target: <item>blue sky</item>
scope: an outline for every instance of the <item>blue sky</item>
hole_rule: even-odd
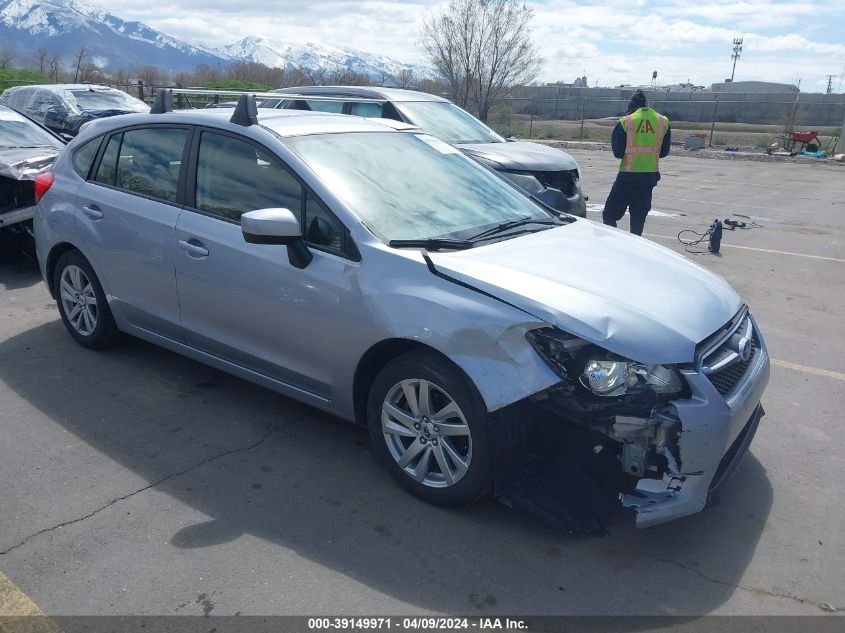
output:
[[[652,70],[657,70],[660,83],[686,82],[705,85],[730,77],[732,38],[744,36],[743,52],[737,66],[736,80],[752,79],[797,83],[800,78],[802,90],[822,91],[828,74],[834,74],[834,90],[840,85],[840,76],[845,70],[845,0],[750,0],[730,3],[718,0],[547,0],[527,3],[535,7],[534,38],[546,62],[539,79],[571,81],[586,71],[590,85],[644,84],[650,81]],[[196,42],[223,44],[254,34],[292,42],[317,41],[381,53],[408,62],[425,61],[417,43],[421,21],[447,4],[437,0],[265,0],[245,3],[217,0],[100,0],[100,4],[122,17],[141,20],[169,34]]]

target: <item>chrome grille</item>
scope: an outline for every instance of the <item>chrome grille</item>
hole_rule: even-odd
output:
[[[701,370],[708,378],[719,393],[727,399],[736,389],[755,362],[760,350],[760,340],[750,316],[744,314],[744,317],[727,337],[723,338],[716,346],[703,354]]]

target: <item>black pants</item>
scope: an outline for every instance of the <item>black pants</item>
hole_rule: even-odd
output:
[[[630,213],[630,232],[637,235],[642,235],[646,218],[651,207],[654,184],[623,181],[617,179],[614,183],[606,201],[603,213],[603,220],[604,224],[616,227],[616,222],[622,218],[628,209]]]

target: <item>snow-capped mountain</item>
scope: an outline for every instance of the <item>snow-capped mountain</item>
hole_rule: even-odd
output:
[[[290,69],[298,67],[331,71],[340,71],[347,69],[366,75],[379,82],[396,76],[404,69],[412,70],[419,77],[429,77],[432,71],[425,66],[403,63],[392,58],[350,48],[341,48],[320,42],[310,42],[297,44],[260,37],[251,36],[216,50],[224,57],[260,63],[270,67]]]
[[[120,68],[130,69],[151,65],[167,71],[192,70],[200,64],[225,66],[235,60],[253,61],[272,67],[291,69],[297,67],[335,71],[347,68],[366,75],[379,82],[389,81],[405,68],[413,70],[418,77],[430,77],[432,72],[428,67],[403,63],[388,57],[349,48],[340,48],[319,42],[295,44],[258,37],[248,37],[229,45],[216,47],[189,44],[137,21],[126,21],[102,8],[80,0],[0,0],[0,47],[11,50],[19,60],[31,60],[39,48],[62,55],[67,66],[81,47],[85,47],[88,55],[96,64],[109,70]]]
[[[39,47],[59,53],[68,60],[84,45],[92,61],[109,69],[153,65],[170,70],[191,69],[200,64],[214,64],[223,61],[220,54],[205,48],[188,44],[158,31],[141,22],[124,20],[99,7],[77,0],[0,0],[0,42],[4,48],[10,48],[19,58],[30,59]]]

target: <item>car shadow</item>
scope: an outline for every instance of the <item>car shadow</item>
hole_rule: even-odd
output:
[[[0,380],[57,424],[172,497],[212,518],[164,535],[172,547],[182,550],[209,548],[251,534],[417,608],[448,613],[697,615],[712,612],[729,599],[751,560],[772,505],[772,490],[763,465],[749,454],[723,495],[721,504],[698,515],[643,531],[633,528],[632,517],[621,510],[611,518],[609,538],[576,537],[557,532],[516,511],[490,500],[459,511],[430,506],[400,491],[373,456],[365,430],[228,375],[143,342],[129,338],[113,351],[93,352],[77,346],[55,320],[0,342]],[[84,498],[97,506],[110,500]],[[90,508],[73,508],[82,517]]]
[[[0,241],[0,289],[13,290],[31,287],[42,281],[36,260],[15,249],[5,250],[9,246]]]

